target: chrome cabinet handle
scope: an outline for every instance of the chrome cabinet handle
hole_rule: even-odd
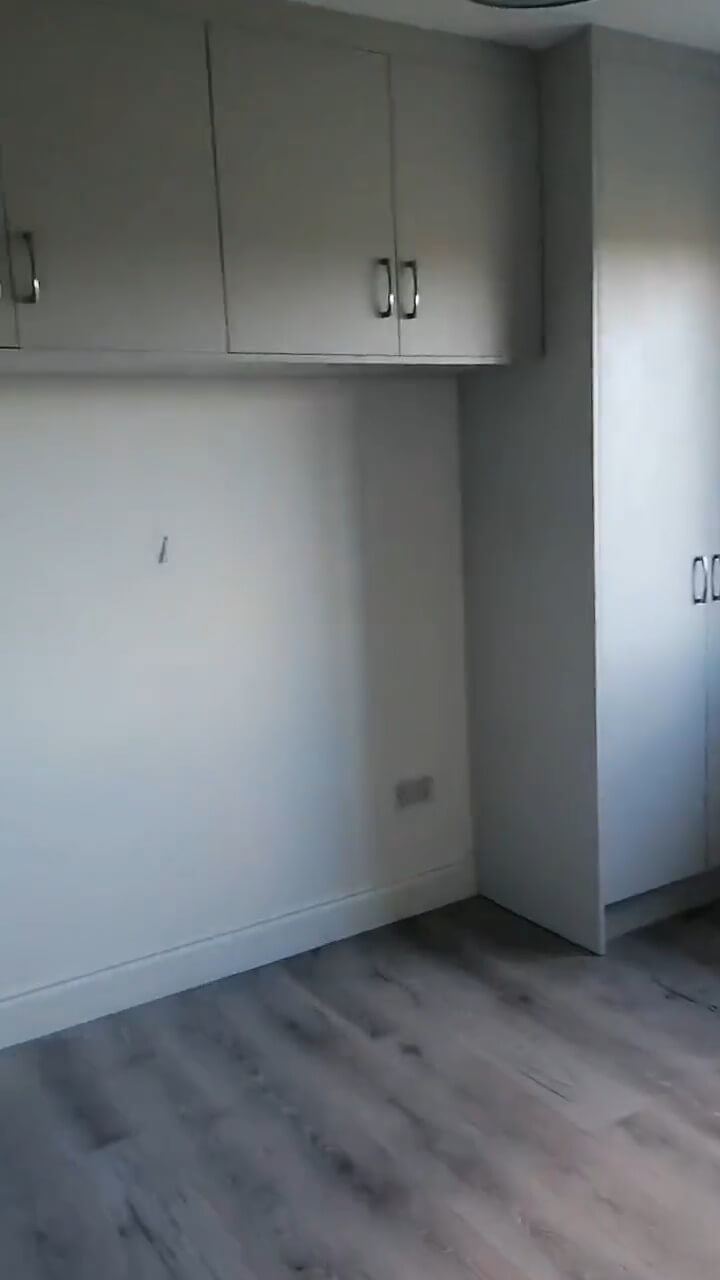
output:
[[[711,598],[713,602],[720,602],[720,585],[718,582],[718,570],[720,567],[720,554],[716,554],[712,556],[710,576],[710,582]]]
[[[708,556],[696,556],[693,561],[692,576],[692,581],[693,603],[696,605],[705,605],[708,600],[709,574]],[[702,587],[699,594],[697,590],[697,570],[699,566],[702,570]]]
[[[34,236],[30,231],[20,232],[20,238],[24,243],[28,256],[31,280],[30,289],[27,293],[16,297],[16,302],[22,304],[35,305],[39,303],[40,285],[37,266]]]
[[[418,316],[420,301],[418,263],[415,259],[403,261],[401,265],[403,270],[411,273],[412,285],[412,306],[410,310],[404,308],[402,312],[402,318],[408,320],[414,320]]]
[[[393,316],[395,305],[395,295],[393,285],[392,264],[390,258],[379,258],[377,261],[377,266],[384,270],[386,278],[386,302],[384,307],[378,307],[377,314],[380,319],[387,319]]]

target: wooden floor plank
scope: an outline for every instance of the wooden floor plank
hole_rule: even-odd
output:
[[[458,1280],[718,1280],[720,1240],[720,919],[718,910],[696,913],[615,943],[604,960],[588,956],[478,899],[0,1054],[0,1273],[12,1280]]]

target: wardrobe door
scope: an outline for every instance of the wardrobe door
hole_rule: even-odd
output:
[[[7,238],[3,207],[3,193],[0,185],[0,348],[17,347],[17,337],[15,307],[13,300],[7,246]]]
[[[394,58],[392,68],[401,331],[402,355],[468,359],[504,363],[541,352],[540,267],[540,214],[537,97],[532,62],[523,54],[488,50],[480,66],[428,65]]]
[[[9,0],[0,16],[0,139],[21,347],[36,349],[219,352],[226,348],[204,31],[201,22],[167,19],[101,6]]]
[[[720,413],[713,439],[713,447],[709,453],[708,475],[714,489],[711,522],[712,532],[709,547],[710,584],[709,588],[707,681],[708,687],[707,719],[708,863],[711,868],[720,867],[720,496]]]
[[[630,56],[601,65],[596,90],[597,437],[598,575],[598,738],[600,781],[600,823],[606,899],[610,903],[703,871],[707,863],[708,630],[720,605],[710,604],[709,557],[713,549],[712,516],[717,497],[720,367],[717,351],[717,323],[720,309],[720,167],[716,122],[720,113],[720,85],[711,79]],[[718,730],[711,696],[710,779],[714,795]]]
[[[230,343],[232,352],[333,356],[397,356],[398,332],[394,303],[394,237],[391,192],[391,152],[387,58],[373,53],[260,37],[219,23],[211,33],[213,87]]]

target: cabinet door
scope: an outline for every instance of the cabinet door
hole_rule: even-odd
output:
[[[598,728],[601,835],[606,901],[614,902],[704,870],[707,856],[707,638],[712,605],[693,604],[692,562],[712,550],[712,507],[716,503],[720,375],[717,353],[717,318],[720,313],[720,172],[716,123],[720,109],[720,89],[711,80],[620,60],[602,68],[597,87],[595,113],[598,149],[596,210],[598,431]],[[695,588],[702,596],[704,575],[700,567]]]
[[[20,346],[31,348],[212,352],[226,349],[203,24],[171,21],[111,11],[107,6],[44,5],[10,0],[0,21],[0,134],[17,296],[31,296],[33,271],[29,249],[34,249],[39,290],[38,303],[18,305]]]
[[[720,867],[720,501],[714,514],[711,563],[711,601],[708,612],[708,706],[707,723],[708,735],[707,758],[708,810],[708,865],[713,868]],[[720,429],[718,435],[718,450],[715,457],[713,470],[715,477],[720,476]]]
[[[315,47],[260,38],[219,25],[212,32],[213,84],[230,343],[235,352],[328,355],[398,355],[398,335],[396,315],[379,316],[388,301],[388,271],[394,271],[394,241],[391,194],[388,67],[385,57],[356,50]],[[393,266],[378,266],[382,258]]]
[[[713,434],[712,448],[708,451],[708,478],[712,488],[711,533],[708,545],[710,572],[709,603],[707,611],[708,637],[708,653],[707,674],[708,694],[707,713],[708,863],[711,868],[720,867],[720,404],[718,404],[715,430]]]
[[[400,320],[402,355],[469,358],[503,362],[539,352],[541,346],[538,147],[536,91],[532,74],[524,57],[491,53],[488,67],[431,66],[392,61],[392,84],[395,136],[397,232],[400,276],[399,293],[401,315],[414,312],[413,266],[403,268],[401,263],[417,263],[418,306],[416,318]]]
[[[12,293],[7,246],[7,239],[3,208],[2,191],[0,187],[0,348],[15,347],[17,343],[17,336],[14,304],[12,298]]]

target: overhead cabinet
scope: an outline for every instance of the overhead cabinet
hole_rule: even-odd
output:
[[[372,53],[253,37],[244,31],[220,26],[212,31],[212,70],[230,349],[237,352],[283,354],[396,356],[398,352],[390,150],[390,112],[387,58]]]
[[[534,62],[530,53],[471,42],[421,38],[422,56],[362,48],[355,19],[340,20],[325,31],[320,17],[264,29],[231,22],[215,24],[69,0],[7,0],[0,17],[0,208],[7,216],[6,236],[0,235],[0,345],[36,351],[220,354],[317,360],[506,362],[540,353],[541,346],[538,146]]]
[[[528,54],[477,46],[464,62],[435,64],[355,50],[254,36],[232,25],[218,24],[211,31],[212,72],[230,348],[241,353],[411,358],[502,362],[539,353],[541,329],[537,112],[533,64]]]
[[[395,58],[391,61],[398,261],[398,305],[401,353],[406,356],[465,357],[505,362],[539,353],[541,327],[538,124],[535,80],[525,57],[493,48],[474,66],[429,65]]]
[[[167,21],[103,6],[34,3],[30,0],[10,0],[0,15],[0,144],[19,344],[28,349],[219,352],[226,349],[204,32],[202,22]],[[0,343],[12,336],[12,320],[0,301]]]

